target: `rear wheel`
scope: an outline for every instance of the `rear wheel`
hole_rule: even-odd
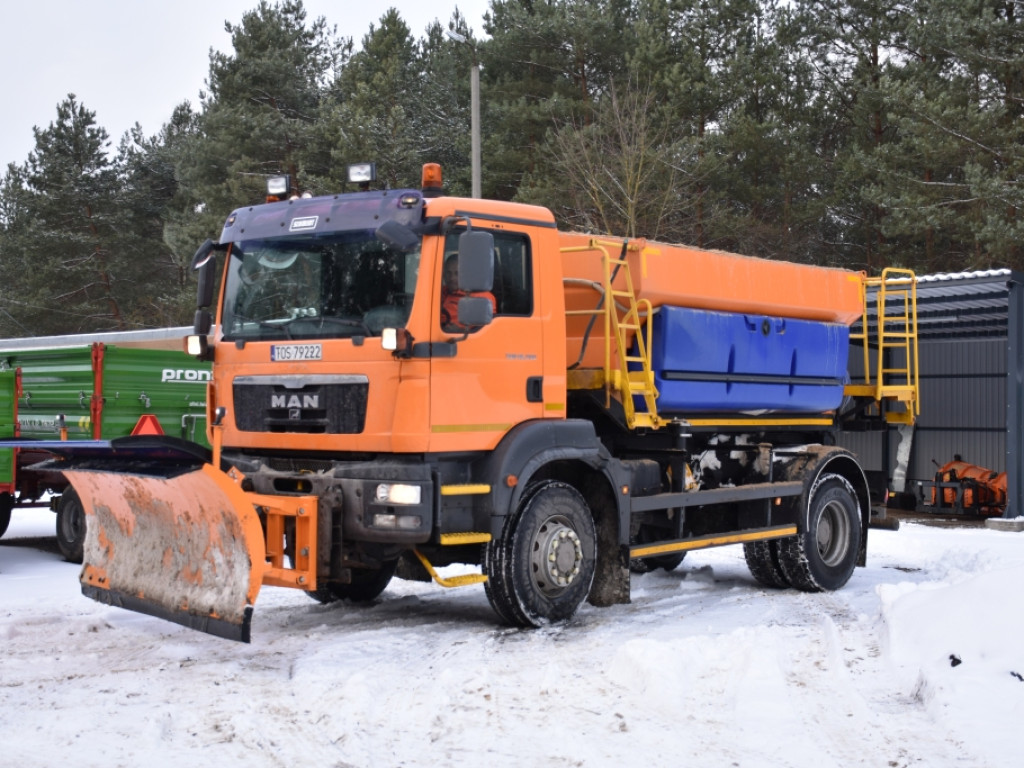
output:
[[[10,524],[12,512],[15,501],[13,494],[5,492],[0,495],[0,538],[5,534]]]
[[[593,517],[584,499],[576,489],[563,482],[547,481],[527,491],[515,512],[507,519],[501,537],[487,545],[484,556],[484,570],[489,578],[484,588],[494,609],[506,623],[527,627],[565,620],[573,616],[588,594],[594,577],[596,561],[596,533]]]
[[[69,485],[61,495],[57,507],[56,536],[59,549],[67,561],[75,563],[82,563],[86,530],[86,516],[78,495]]]
[[[837,474],[821,475],[814,487],[808,505],[804,533],[778,541],[780,566],[790,584],[799,590],[811,592],[837,590],[847,582],[855,569],[861,538],[860,508],[855,491],[849,481]]]
[[[384,563],[379,569],[351,569],[351,583],[341,583],[333,582],[319,587],[315,590],[307,593],[312,598],[324,604],[344,599],[354,602],[370,602],[381,594],[389,584],[395,572],[398,561],[394,560]]]
[[[758,541],[745,543],[743,548],[746,562],[750,572],[759,583],[767,587],[778,588],[785,588],[789,586],[789,582],[781,567],[779,560],[779,549],[777,541]]]

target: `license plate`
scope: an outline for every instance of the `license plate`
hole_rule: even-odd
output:
[[[295,345],[271,345],[271,360],[276,362],[281,361],[297,361],[322,360],[322,345],[318,344],[297,344]]]

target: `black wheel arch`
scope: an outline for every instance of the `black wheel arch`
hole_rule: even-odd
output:
[[[616,490],[631,483],[629,471],[619,462],[613,458],[598,438],[591,422],[584,420],[527,421],[510,430],[495,449],[485,458],[475,475],[488,480],[492,487],[491,499],[492,511],[491,531],[494,536],[500,534],[505,518],[517,508],[528,488],[542,480],[560,480],[575,486],[597,515],[599,508],[615,516],[622,543],[628,543],[629,496]]]
[[[870,491],[866,476],[855,455],[851,451],[839,447],[818,445],[810,446],[786,464],[783,472],[785,480],[801,480],[804,485],[803,492],[796,498],[796,506],[792,507],[795,521],[802,531],[805,524],[802,512],[807,510],[811,494],[821,476],[827,474],[834,474],[843,477],[854,489],[860,510],[860,544],[856,564],[862,567],[866,564],[867,543],[871,504]]]

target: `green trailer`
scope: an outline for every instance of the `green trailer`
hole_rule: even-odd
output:
[[[62,337],[58,340],[11,340],[0,343],[0,439],[17,440],[18,448],[0,448],[0,537],[6,532],[13,509],[18,506],[40,506],[48,497],[50,508],[57,513],[56,528],[58,546],[66,559],[80,563],[85,534],[82,507],[61,472],[36,466],[55,456],[47,446],[58,440],[72,448],[76,444],[142,434],[161,434],[177,437],[208,447],[206,432],[206,387],[211,375],[210,365],[167,346],[183,338],[178,328],[159,333],[95,335],[84,343],[56,346],[53,341],[80,341],[82,337]]]

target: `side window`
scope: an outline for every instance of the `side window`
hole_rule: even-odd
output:
[[[495,272],[492,293],[496,303],[495,316],[530,316],[533,310],[531,255],[528,238],[524,234],[493,231],[495,245]],[[448,234],[446,241],[445,253],[449,255],[457,253],[459,232]]]
[[[530,316],[533,310],[531,257],[528,237],[518,234],[495,232],[495,282],[494,291],[498,304],[498,315]]]

